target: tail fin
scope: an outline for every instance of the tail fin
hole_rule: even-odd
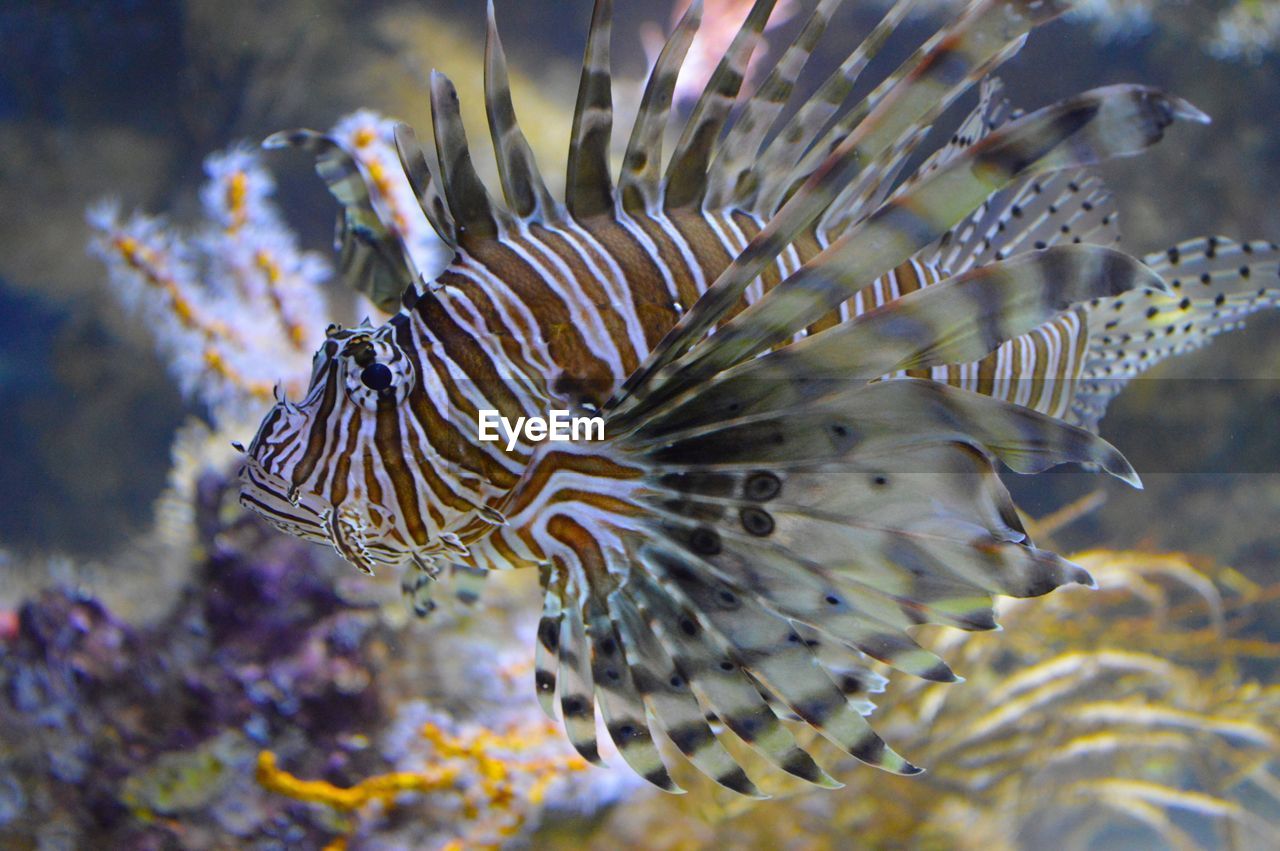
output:
[[[1143,261],[1168,282],[1168,293],[1143,290],[1140,295],[1091,302],[1088,308],[1089,340],[1080,381],[1069,420],[1095,432],[1109,402],[1127,383],[1169,357],[1198,349],[1219,334],[1240,328],[1248,316],[1263,309],[1280,306],[1280,245],[1267,242],[1236,242],[1219,236],[1190,240],[1162,252],[1147,256]]]

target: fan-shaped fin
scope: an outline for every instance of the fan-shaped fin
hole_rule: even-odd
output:
[[[458,98],[455,87],[449,79],[438,72],[433,72],[431,78],[431,103],[437,153],[445,195],[452,217],[457,225],[459,241],[492,239],[498,237],[500,217],[507,212],[496,208],[474,167],[461,117]]]
[[[783,770],[809,782],[829,788],[840,786],[815,763],[808,753],[799,747],[790,731],[781,723],[746,672],[732,660],[732,650],[724,637],[702,619],[677,587],[664,587],[638,569],[629,575],[626,586],[627,600],[633,604],[644,622],[671,657],[680,677],[691,686],[701,705],[723,722],[728,729]]]
[[[717,142],[744,80],[750,58],[757,47],[777,0],[756,0],[743,24],[695,105],[673,153],[663,183],[663,202],[666,209],[700,206],[705,196],[709,167]]]
[[[571,133],[569,156],[566,177],[566,201],[569,212],[576,219],[581,220],[612,213],[614,209],[613,183],[610,173],[609,156],[613,121],[610,61],[610,45],[613,5],[612,0],[596,0],[592,17]]]
[[[485,57],[485,81],[486,109],[501,182],[508,206],[519,218],[542,222],[554,217],[557,205],[548,190],[538,168],[535,157],[518,123],[513,105],[506,59],[497,27],[493,0],[488,0],[488,24]]]
[[[651,628],[643,622],[638,605],[622,588],[610,595],[609,610],[622,641],[632,680],[673,744],[704,774],[735,792],[754,797],[764,797],[714,734],[686,678],[680,673],[671,657]]]
[[[826,671],[819,665],[788,619],[766,611],[747,591],[714,580],[703,559],[688,549],[677,549],[673,542],[657,544],[642,546],[639,555],[645,566],[665,583],[679,588],[708,623],[727,640],[731,649],[731,662],[745,669],[807,723],[857,759],[897,774],[916,774],[920,770],[887,747],[859,712],[855,711]],[[685,622],[680,625],[687,638],[696,640],[702,628],[698,622]]]
[[[635,214],[656,208],[660,200],[663,142],[669,119],[676,83],[685,58],[701,21],[703,0],[693,0],[661,51],[650,73],[624,158],[619,187],[622,204],[627,212]]]
[[[823,35],[832,16],[843,0],[820,0],[802,30],[748,102],[730,128],[720,146],[720,151],[710,169],[706,205],[708,209],[717,209],[728,205],[740,183],[749,180],[763,141],[774,126],[793,93],[796,81]]]
[[[754,618],[759,614],[750,599],[757,600],[783,619],[792,619],[818,627],[851,647],[899,669],[933,681],[952,682],[956,677],[940,658],[917,645],[904,630],[921,622],[906,616],[900,607],[870,586],[834,574],[836,569],[850,566],[851,542],[864,549],[873,536],[831,525],[822,529],[822,520],[799,518],[796,525],[819,537],[821,544],[810,559],[808,542],[803,557],[787,543],[795,543],[787,530],[770,526],[768,541],[742,528],[739,511],[714,511],[714,506],[689,502],[681,506],[683,516],[674,515],[657,527],[655,538],[686,542],[697,551],[699,535],[706,535],[708,528],[715,530],[717,550],[701,559],[682,554],[690,574],[681,585],[701,611],[714,602],[718,608],[731,607],[743,617]],[[707,588],[696,594],[687,586],[695,573]],[[725,633],[735,647],[741,638]],[[782,637],[791,642],[789,625]],[[702,522],[716,522],[712,527],[694,525]],[[768,518],[776,524],[778,518],[771,511]],[[762,511],[754,505],[746,511]],[[831,551],[843,548],[834,558]],[[864,561],[860,556],[853,570]],[[781,543],[772,544],[775,535]],[[826,603],[835,598],[839,604]]]
[[[827,383],[831,393],[809,397],[801,410],[775,382],[766,385],[752,384],[757,390],[745,398],[714,391],[697,396],[627,438],[628,444],[646,445],[655,462],[674,465],[770,463],[808,463],[844,457],[855,451],[863,455],[902,451],[912,447],[959,441],[980,444],[1017,472],[1035,473],[1063,463],[1096,464],[1115,476],[1140,487],[1137,475],[1118,450],[1094,434],[1023,406],[923,379],[898,379],[857,386],[843,380]],[[814,393],[810,387],[799,393]]]

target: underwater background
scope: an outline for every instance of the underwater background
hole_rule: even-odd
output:
[[[301,126],[368,135],[374,158],[389,116],[428,129],[427,77],[437,67],[457,82],[472,138],[481,138],[484,4],[476,0],[55,1],[0,4],[0,641],[0,848],[183,848],[695,847],[1280,848],[1280,316],[1273,311],[1134,382],[1111,407],[1101,429],[1143,475],[1145,491],[1072,470],[1009,483],[1037,538],[1086,565],[1102,586],[1002,606],[1002,634],[924,633],[967,681],[953,686],[895,679],[874,716],[887,739],[930,772],[919,778],[889,777],[817,746],[844,789],[833,793],[774,778],[769,801],[742,800],[689,775],[683,798],[655,793],[625,771],[587,768],[533,700],[531,649],[540,600],[533,575],[491,578],[477,606],[450,599],[424,623],[408,616],[394,577],[363,578],[329,551],[275,533],[237,508],[233,440],[248,441],[276,378],[308,370],[314,339],[289,341],[240,287],[244,261],[284,275],[303,336],[367,311],[332,270],[333,203],[304,155],[256,149],[271,132]],[[1148,154],[1101,168],[1122,209],[1126,249],[1139,256],[1199,233],[1280,241],[1280,3],[1086,0],[1076,13],[1043,29],[1001,73],[1015,106],[1036,107],[1085,88],[1123,81],[1155,85],[1195,102],[1215,123],[1173,134]],[[498,3],[522,123],[556,192],[591,5],[589,0]],[[177,310],[153,288],[192,298],[215,284],[244,303],[225,339],[241,339],[263,378],[191,349]],[[618,3],[613,52],[619,113],[634,112],[653,37],[669,28],[673,3]],[[883,3],[848,0],[814,62],[830,68],[881,16]],[[907,20],[879,62],[890,69],[937,26],[935,1]],[[801,2],[785,4],[770,38],[779,51],[796,29]]]

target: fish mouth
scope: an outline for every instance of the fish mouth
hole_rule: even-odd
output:
[[[291,499],[291,485],[279,476],[268,472],[254,459],[248,459],[241,471],[239,502],[242,507],[256,514],[281,531],[316,542],[327,543],[331,540],[327,520],[332,506],[311,494],[294,494]]]
[[[414,562],[420,556],[414,551],[383,541],[365,541],[360,537],[350,539],[351,530],[341,522],[342,517],[329,502],[312,493],[293,491],[291,484],[281,476],[268,472],[258,460],[249,458],[240,471],[241,486],[239,500],[241,506],[259,516],[280,531],[315,543],[331,545],[342,556],[366,572],[372,572],[374,565],[403,566]]]

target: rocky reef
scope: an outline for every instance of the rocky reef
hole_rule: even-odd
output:
[[[66,588],[50,589],[0,617],[0,844],[7,848],[300,848],[359,839],[359,848],[489,846],[531,830],[547,807],[588,814],[636,787],[629,776],[587,768],[536,706],[530,682],[529,643],[499,599],[486,616],[484,640],[462,618],[445,627],[448,636],[434,652],[452,654],[466,673],[454,680],[426,654],[405,647],[436,636],[386,612],[375,595],[345,595],[338,575],[347,571],[329,552],[279,535],[235,509],[235,490],[221,474],[206,469],[194,487],[194,517],[202,556],[190,584],[169,613],[144,627],[124,621],[91,596]],[[502,649],[489,655],[482,650],[486,641]]]

